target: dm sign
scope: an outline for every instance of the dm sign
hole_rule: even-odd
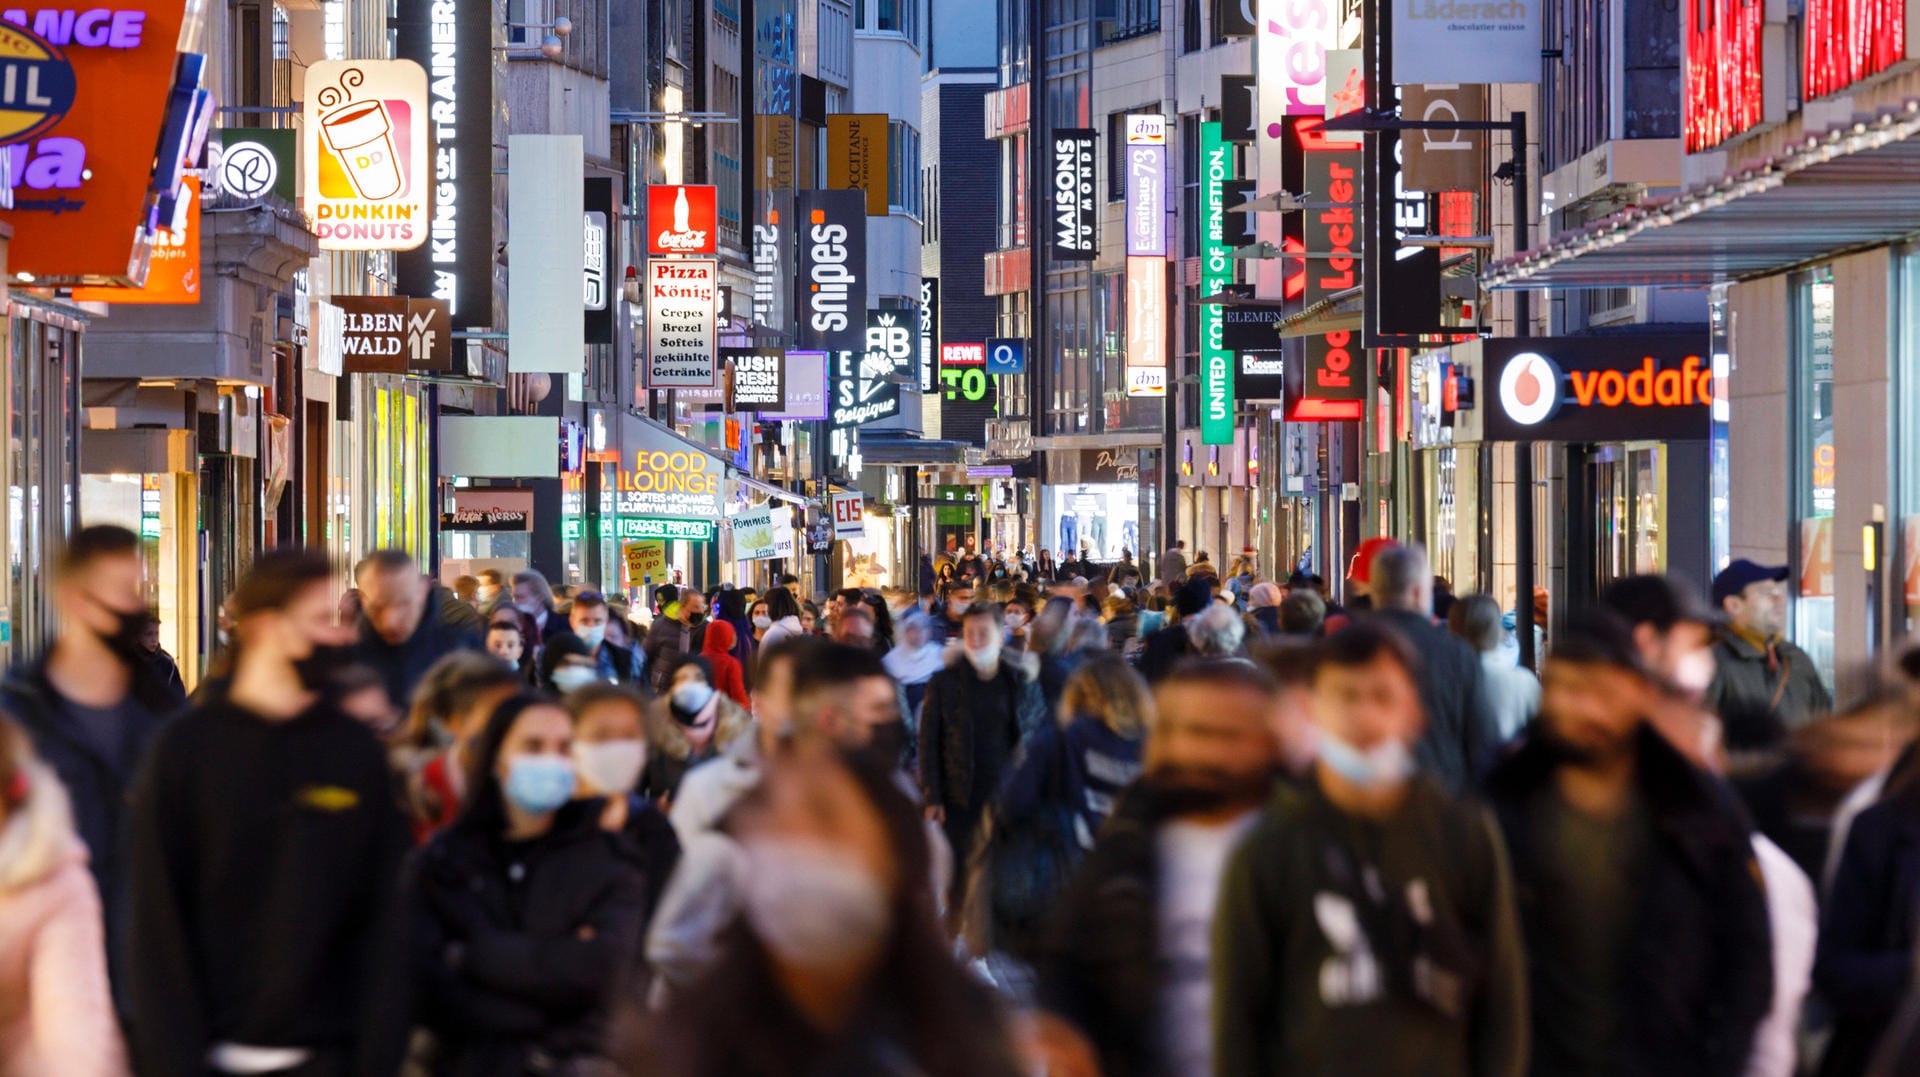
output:
[[[1704,336],[1664,337],[1494,339],[1483,342],[1484,438],[1489,441],[1597,442],[1627,440],[1697,440],[1709,437],[1712,405],[1716,390]]]

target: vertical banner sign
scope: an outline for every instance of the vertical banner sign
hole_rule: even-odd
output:
[[[1367,183],[1369,237],[1363,244],[1372,324],[1365,326],[1367,347],[1414,345],[1412,338],[1433,328],[1440,320],[1440,251],[1435,248],[1403,244],[1408,236],[1432,236],[1429,203],[1424,193],[1407,187],[1400,161],[1403,139],[1397,132],[1380,132],[1367,141],[1363,168]],[[1382,84],[1375,89],[1383,108],[1390,111],[1398,105],[1396,87]]]
[[[1257,10],[1253,68],[1258,74],[1256,128],[1254,141],[1258,175],[1264,190],[1280,190],[1283,185],[1270,179],[1285,176],[1288,116],[1321,116],[1325,101],[1326,51],[1342,12],[1343,0],[1252,0]],[[1283,299],[1291,263],[1279,258],[1258,261],[1256,294],[1263,299]],[[1283,246],[1287,214],[1259,213],[1255,231],[1260,241]]]
[[[1415,189],[1428,192],[1481,191],[1485,184],[1485,132],[1452,130],[1405,131],[1402,162],[1405,184]],[[1484,122],[1487,118],[1485,86],[1462,84],[1434,84],[1401,87],[1403,117],[1424,122]]]
[[[1127,255],[1166,257],[1167,253],[1166,122],[1164,115],[1127,115],[1125,120],[1126,210]]]
[[[1053,133],[1053,207],[1051,258],[1061,261],[1094,261],[1097,256],[1097,220],[1098,206],[1095,193],[1096,132],[1091,129],[1059,129]]]
[[[1224,241],[1224,186],[1231,176],[1231,147],[1223,141],[1220,122],[1201,123],[1200,140],[1201,267],[1200,288],[1204,296],[1215,296],[1233,283],[1234,262]],[[1203,445],[1232,445],[1234,437],[1234,370],[1232,356],[1223,345],[1223,306],[1217,303],[1199,304],[1200,342],[1201,433]]]
[[[934,391],[936,378],[936,365],[939,347],[940,291],[940,282],[938,278],[922,278],[920,288],[919,327],[919,379],[921,391],[928,394]]]
[[[432,191],[428,169],[428,79],[420,65],[407,60],[317,61],[307,71],[305,118],[306,199],[320,249],[343,251],[410,250],[426,243]]]
[[[729,411],[779,412],[786,404],[785,353],[778,348],[726,348],[720,352],[731,370]]]
[[[864,196],[858,191],[807,191],[796,193],[796,272],[795,284],[796,342],[801,349],[835,352],[862,352],[865,345],[866,280],[866,221]]]
[[[717,252],[717,194],[714,186],[655,185],[648,188],[648,210],[647,221],[648,253],[652,255],[709,255]]]
[[[1125,328],[1127,380],[1127,394],[1131,397],[1161,397],[1167,393],[1167,330],[1166,263],[1163,257],[1128,257],[1126,264]]]
[[[420,64],[428,73],[428,117],[432,138],[432,217],[425,244],[397,257],[395,267],[398,291],[448,302],[456,330],[487,328],[494,323],[494,44],[493,5],[432,0],[398,0],[395,23],[395,56]]]
[[[942,343],[940,368],[941,394],[940,402],[942,433],[945,438],[981,447],[985,446],[987,423],[996,417],[997,392],[993,379],[987,376],[986,346],[984,342]]]
[[[791,270],[794,228],[792,191],[776,190],[760,192],[763,219],[754,226],[753,249],[754,270],[753,319],[757,325],[784,331],[788,325],[789,299],[788,281]]]
[[[1256,138],[1256,127],[1258,84],[1255,76],[1226,74],[1220,77],[1220,108],[1223,140],[1234,143],[1253,143]],[[1236,0],[1225,0],[1223,7],[1232,5]]]
[[[1304,238],[1310,251],[1331,253],[1334,257],[1309,261],[1303,301],[1309,305],[1359,284],[1360,255],[1354,253],[1361,240],[1361,149],[1330,143],[1320,137],[1317,120],[1295,119],[1302,130],[1305,184],[1329,205],[1305,211]],[[1358,334],[1346,329],[1307,337],[1300,400],[1290,419],[1311,420],[1360,419],[1366,396],[1365,356]]]
[[[585,332],[580,310],[580,275],[584,259],[581,223],[584,217],[584,149],[581,135],[512,135],[508,141],[509,246],[512,252],[508,296],[508,368],[510,372],[583,373]]]
[[[864,192],[866,216],[888,216],[890,195],[887,170],[889,117],[885,114],[851,114],[841,113],[828,116],[828,189]]]
[[[612,344],[613,338],[613,226],[615,219],[613,180],[609,177],[588,177],[585,182],[585,211],[583,223],[584,268],[583,287],[586,344]]]
[[[646,388],[714,387],[717,280],[717,262],[711,259],[653,259],[648,261],[646,277],[649,346]]]

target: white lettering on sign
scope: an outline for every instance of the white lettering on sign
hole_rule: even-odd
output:
[[[429,119],[434,133],[434,207],[428,237],[431,261],[435,263],[433,297],[447,302],[455,318],[460,317],[458,264],[460,255],[457,225],[461,205],[459,197],[458,108],[456,97],[458,82],[456,60],[460,47],[455,0],[437,0],[432,4],[430,37],[432,50],[429,72]]]

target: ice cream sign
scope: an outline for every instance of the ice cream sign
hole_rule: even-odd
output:
[[[319,61],[307,70],[305,96],[305,201],[322,250],[408,250],[420,246],[428,236],[432,179],[428,172],[427,83],[425,71],[416,63],[403,60]]]

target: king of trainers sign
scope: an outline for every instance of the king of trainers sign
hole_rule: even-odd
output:
[[[1710,435],[1713,402],[1720,387],[1716,384],[1704,335],[1491,339],[1481,342],[1483,434],[1486,441],[1600,442],[1630,440],[1702,440]]]

